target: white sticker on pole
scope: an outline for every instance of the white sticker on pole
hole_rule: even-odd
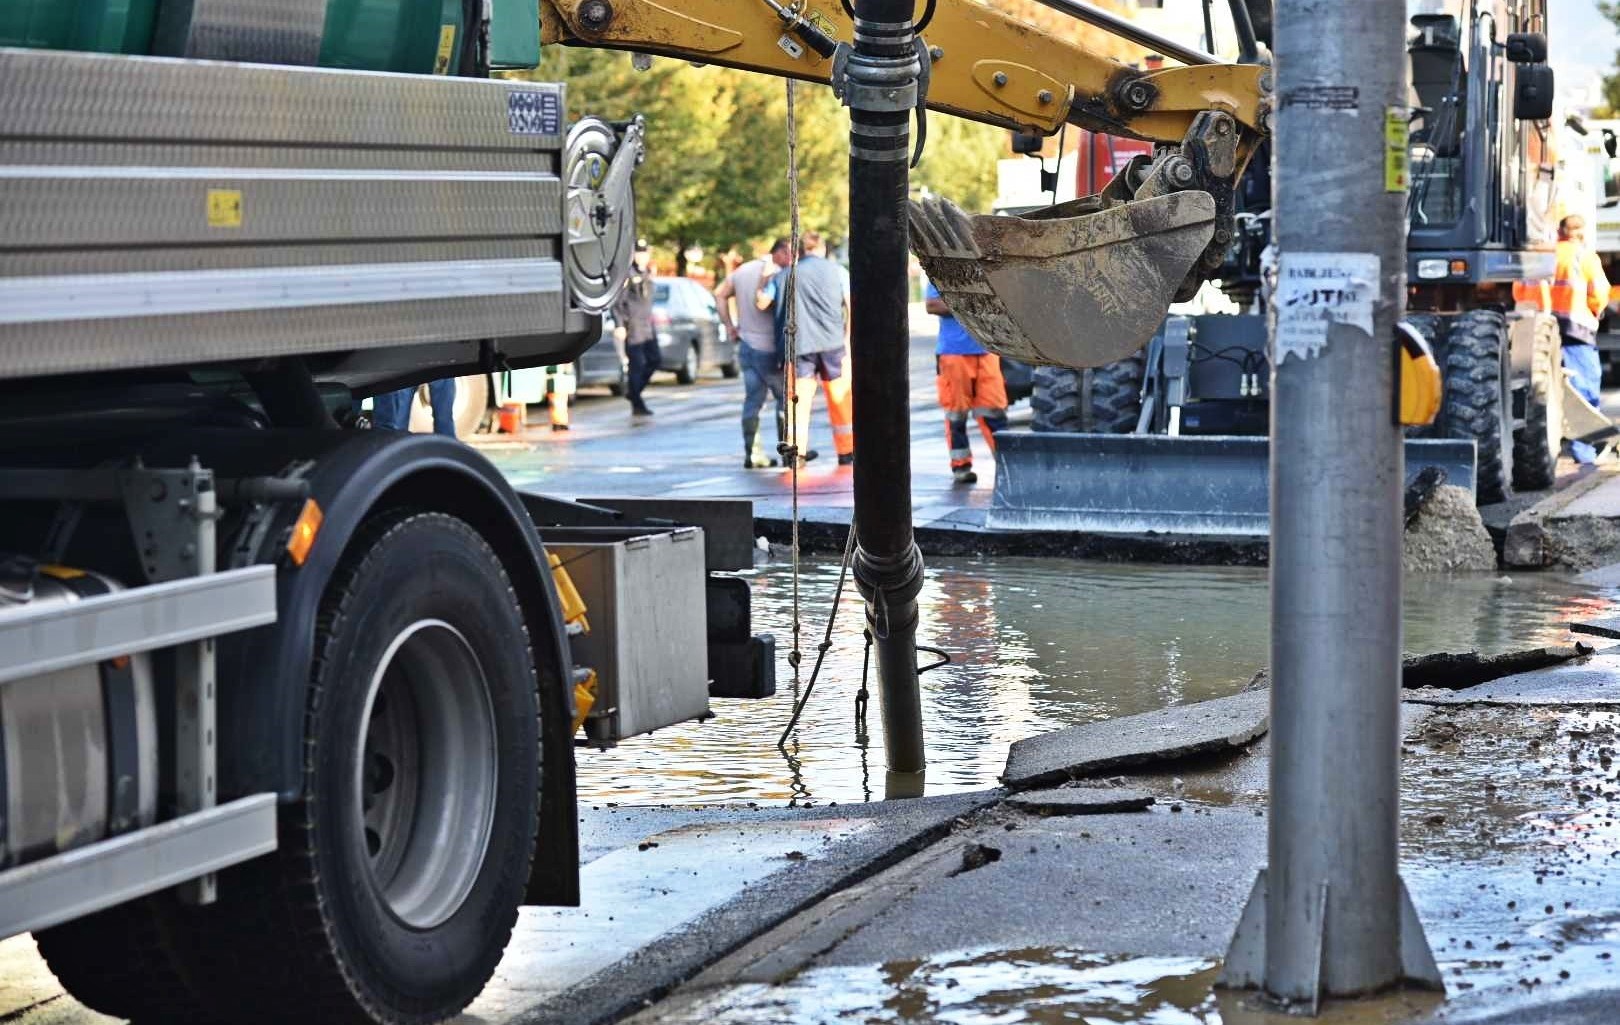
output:
[[[1327,343],[1330,324],[1345,324],[1373,335],[1373,308],[1379,293],[1381,261],[1374,253],[1282,253],[1279,260],[1276,301],[1277,319],[1275,358],[1279,365],[1290,356],[1313,359]]]

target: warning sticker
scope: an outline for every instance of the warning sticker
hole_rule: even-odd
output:
[[[243,221],[243,193],[238,190],[212,189],[207,192],[206,208],[208,225],[213,228],[241,228]]]
[[[1385,122],[1385,191],[1389,193],[1405,193],[1409,185],[1409,115],[1404,108],[1392,106],[1387,108]]]
[[[441,76],[448,75],[450,71],[455,52],[457,29],[455,25],[442,25],[433,74]]]
[[[1279,366],[1290,356],[1313,359],[1326,345],[1331,324],[1353,326],[1371,336],[1373,329],[1373,308],[1379,292],[1381,261],[1377,255],[1349,253],[1283,253],[1279,260],[1276,300],[1277,324],[1275,360]]]
[[[1340,85],[1306,85],[1289,90],[1282,95],[1281,104],[1283,108],[1297,107],[1315,111],[1333,113],[1359,113],[1359,87]]]

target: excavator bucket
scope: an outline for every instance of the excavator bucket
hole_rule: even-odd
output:
[[[1217,210],[1211,195],[1194,189],[1139,199],[1114,198],[1113,189],[1024,217],[967,215],[948,200],[932,198],[910,203],[910,244],[942,298],[973,337],[993,352],[1027,363],[1084,368],[1102,366],[1137,352],[1147,344],[1214,235]]]

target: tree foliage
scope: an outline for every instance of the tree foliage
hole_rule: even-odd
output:
[[[1599,117],[1613,117],[1620,112],[1620,54],[1616,56],[1617,70],[1603,78],[1601,83],[1602,101],[1602,109],[1595,112]],[[1599,12],[1620,30],[1620,3],[1599,1],[1597,5]]]
[[[694,245],[715,254],[735,248],[750,252],[755,244],[787,232],[789,220],[785,83],[755,74],[655,57],[648,71],[636,71],[626,53],[556,46],[547,49],[542,67],[525,77],[567,83],[570,118],[593,114],[615,120],[641,113],[647,120],[648,156],[636,179],[639,231],[655,243],[682,252]],[[826,86],[800,83],[796,88],[798,178],[802,225],[839,242],[847,232],[848,116]],[[996,161],[1008,152],[1005,130],[930,113],[928,145],[912,184],[951,198],[969,210],[988,210],[996,192]],[[1135,59],[1119,42],[1030,0],[1014,0],[1004,6],[1022,20],[1065,38],[1082,41],[1106,54]]]

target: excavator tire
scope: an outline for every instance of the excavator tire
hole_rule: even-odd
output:
[[[1031,405],[1034,411],[1033,429],[1038,432],[1097,433],[1131,433],[1136,427],[1141,413],[1141,393],[1145,368],[1145,357],[1139,353],[1105,366],[1086,371],[1046,366],[1036,367]]]
[[[1562,445],[1563,399],[1561,356],[1561,340],[1556,320],[1544,314],[1537,314],[1529,384],[1524,407],[1524,425],[1513,432],[1513,484],[1519,490],[1544,490],[1554,486],[1558,459]]]
[[[1084,412],[1081,399],[1083,376],[1080,371],[1068,368],[1048,366],[1036,366],[1034,373],[1034,389],[1030,399],[1033,411],[1032,430],[1044,433],[1080,433],[1084,431]]]
[[[1087,429],[1093,433],[1127,434],[1135,431],[1141,414],[1143,381],[1145,370],[1145,356],[1141,353],[1090,371],[1090,422]]]
[[[1437,423],[1440,437],[1475,440],[1477,447],[1476,503],[1482,505],[1498,503],[1510,496],[1513,467],[1511,401],[1504,366],[1508,337],[1506,317],[1494,310],[1472,310],[1452,317],[1446,337],[1442,410]]]

